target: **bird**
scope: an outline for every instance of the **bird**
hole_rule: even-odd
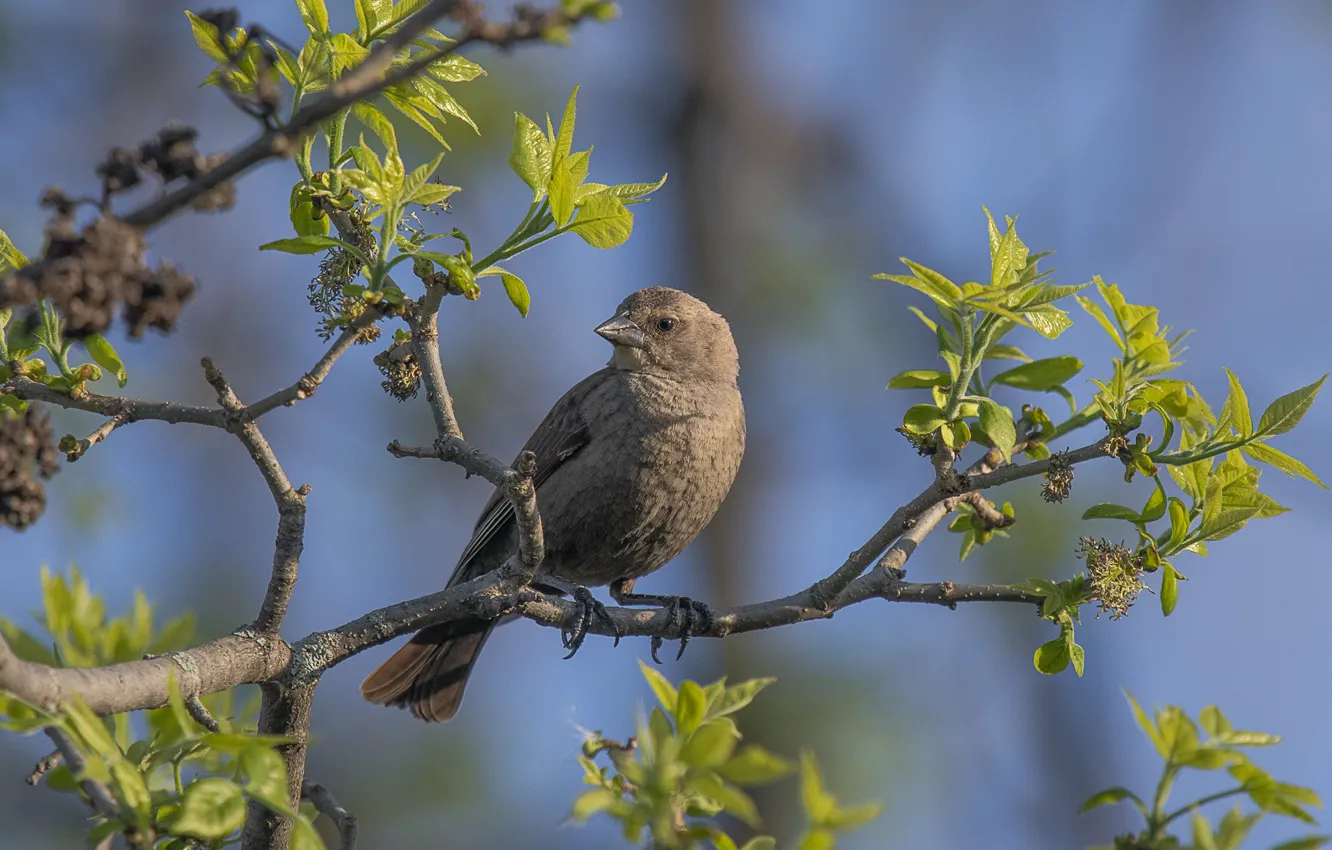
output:
[[[521,450],[536,455],[534,482],[544,532],[545,556],[532,585],[572,596],[585,606],[581,626],[565,642],[574,653],[592,616],[606,613],[587,587],[609,585],[611,595],[620,605],[661,605],[674,617],[683,612],[681,653],[697,617],[710,618],[708,607],[685,597],[633,593],[635,581],[661,568],[683,550],[714,517],[737,477],[745,446],[745,415],[738,383],[739,357],[728,322],[699,299],[678,289],[657,286],[632,292],[594,331],[613,345],[609,363],[575,385],[556,402]],[[364,679],[360,693],[372,703],[405,708],[426,722],[447,721],[457,714],[469,675],[497,620],[466,618],[425,628]],[[517,550],[517,528],[513,507],[497,489],[487,502],[448,582],[449,587],[477,578],[503,565]]]

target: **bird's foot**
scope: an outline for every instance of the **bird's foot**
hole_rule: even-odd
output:
[[[569,650],[564,660],[572,659],[581,647],[594,620],[600,620],[609,626],[614,637],[614,646],[618,646],[621,635],[620,630],[602,603],[598,601],[586,587],[577,586],[572,589],[573,601],[581,606],[581,612],[572,629],[568,631],[561,630],[561,636],[564,647]]]
[[[659,600],[667,612],[670,624],[674,624],[678,616],[682,618],[680,633],[680,644],[676,659],[680,661],[687,646],[696,633],[696,629],[706,632],[710,630],[714,617],[711,608],[703,603],[685,596],[661,596]],[[656,664],[662,664],[657,654],[664,641],[660,634],[651,637],[651,657]]]

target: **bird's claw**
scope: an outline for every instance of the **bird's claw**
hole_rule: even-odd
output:
[[[682,596],[667,597],[665,608],[671,625],[675,623],[677,616],[682,617],[680,632],[680,644],[676,658],[678,662],[682,657],[685,649],[694,635],[696,628],[705,631],[710,630],[714,615],[711,609],[704,603]],[[656,654],[665,641],[659,634],[651,637],[650,653],[653,660],[658,665],[663,663]]]
[[[611,630],[614,637],[614,646],[618,646],[621,636],[621,632],[603,604],[585,587],[579,586],[573,590],[573,601],[581,606],[581,612],[572,629],[567,632],[562,630],[561,635],[563,646],[570,651],[563,660],[572,659],[581,647],[594,619],[598,619],[607,624]]]

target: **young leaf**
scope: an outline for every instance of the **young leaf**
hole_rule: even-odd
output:
[[[1082,516],[1082,520],[1095,519],[1118,519],[1133,522],[1141,521],[1139,514],[1131,508],[1113,503],[1100,503],[1086,510]]]
[[[576,102],[579,86],[575,86],[567,103],[559,129],[553,144],[552,163],[556,166],[570,155],[572,148],[572,142],[576,117]]]
[[[496,275],[500,276],[508,298],[524,318],[528,315],[530,304],[530,295],[524,282],[517,276],[497,266],[492,266],[477,273],[477,277]]]
[[[190,24],[193,36],[199,49],[208,57],[219,64],[228,62],[228,56],[220,42],[217,26],[203,20],[193,13],[186,10],[186,14]]]
[[[701,687],[693,681],[686,680],[680,684],[675,712],[677,730],[682,735],[690,735],[698,728],[702,721],[706,710],[707,700]]]
[[[1329,489],[1306,465],[1294,458],[1266,444],[1254,442],[1241,446],[1241,451],[1255,460],[1268,464],[1293,477],[1302,477],[1313,482],[1324,489]]]
[[[1013,422],[1011,411],[991,399],[984,398],[979,401],[979,424],[986,434],[992,440],[1006,462],[1011,462],[1011,453],[1017,438],[1015,426]]]
[[[94,361],[115,376],[119,387],[125,387],[128,379],[125,367],[114,348],[101,334],[93,334],[81,340]]]
[[[581,236],[586,243],[596,248],[606,249],[615,247],[626,241],[632,233],[633,215],[620,199],[604,194],[597,194],[587,198],[578,210],[578,214],[570,229]]]
[[[299,11],[303,22],[312,35],[320,35],[329,31],[329,20],[325,0],[296,0]]]
[[[945,421],[942,409],[935,405],[921,404],[913,406],[906,411],[903,422],[903,426],[907,431],[917,434],[928,434],[938,429]]]
[[[1039,672],[1048,675],[1057,674],[1066,668],[1070,661],[1069,649],[1064,639],[1059,637],[1045,643],[1038,647],[1033,658],[1034,665]]]
[[[1177,602],[1178,592],[1178,574],[1170,564],[1163,565],[1161,591],[1160,596],[1163,615],[1168,617],[1172,614]]]
[[[1085,813],[1101,806],[1113,804],[1125,800],[1131,800],[1142,811],[1146,811],[1145,805],[1139,796],[1129,789],[1122,787],[1112,787],[1097,793],[1086,800],[1082,806],[1081,812]]]
[[[1229,382],[1229,393],[1225,405],[1230,411],[1230,421],[1236,428],[1241,436],[1246,437],[1253,433],[1253,425],[1247,397],[1238,379],[1231,370],[1225,369]]]
[[[1062,356],[1035,361],[1013,368],[993,376],[992,382],[1027,390],[1038,391],[1047,391],[1063,384],[1080,372],[1083,365],[1078,358],[1070,356]]]
[[[515,129],[508,162],[513,170],[533,191],[533,202],[539,202],[546,194],[551,175],[551,147],[544,133],[532,120],[520,113],[515,113]]]
[[[350,250],[357,254],[361,254],[358,249],[334,237],[309,235],[295,238],[282,239],[263,244],[258,249],[262,251],[277,251],[294,254],[313,254],[333,248],[341,248]]]
[[[706,716],[710,718],[716,718],[731,714],[749,705],[759,692],[775,682],[775,678],[768,677],[748,680],[725,688],[719,696],[709,701]]]
[[[766,785],[791,774],[795,769],[795,765],[788,760],[780,757],[757,745],[748,745],[718,769],[720,774],[729,781],[744,786]]]
[[[639,659],[640,670],[664,709],[671,714],[675,714],[678,698],[678,691],[663,674]]]
[[[1292,430],[1309,410],[1327,376],[1325,375],[1316,382],[1280,397],[1271,403],[1261,416],[1256,431],[1258,435],[1266,437],[1282,434]]]
[[[590,150],[570,155],[555,161],[549,186],[551,212],[556,225],[563,227],[572,216],[575,208],[577,187],[587,178]]]
[[[893,377],[887,384],[886,389],[910,389],[927,388],[937,386],[947,386],[951,381],[950,375],[934,370],[907,370]]]
[[[180,799],[179,807],[166,822],[173,833],[211,841],[225,838],[244,824],[245,816],[245,801],[240,787],[229,780],[218,778],[201,778],[190,784]]]

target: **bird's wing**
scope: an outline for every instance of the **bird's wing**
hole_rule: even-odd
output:
[[[589,442],[590,434],[582,414],[583,402],[590,393],[608,377],[609,370],[601,370],[575,385],[556,403],[533,433],[521,451],[532,451],[537,458],[533,484],[538,488],[563,464],[580,451]],[[472,536],[462,553],[450,581],[450,586],[474,578],[466,568],[483,548],[513,520],[514,509],[497,488],[483,509]]]

